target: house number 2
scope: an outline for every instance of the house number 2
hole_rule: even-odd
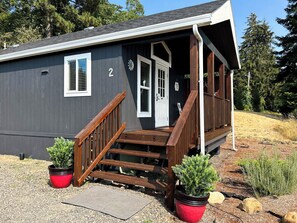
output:
[[[109,68],[109,77],[113,77],[114,76],[113,72],[113,68]]]

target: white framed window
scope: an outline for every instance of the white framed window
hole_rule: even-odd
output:
[[[148,59],[139,55],[138,54],[137,63],[137,116],[140,117],[151,117],[151,104],[152,78],[152,64],[151,60]]]
[[[163,41],[159,41],[161,42],[157,42],[151,43],[151,58],[157,61],[163,65],[164,65],[171,68],[172,60],[172,54],[169,48],[165,42]]]
[[[91,96],[91,53],[87,53],[83,54],[79,54],[75,55],[67,56],[64,57],[64,97],[72,97],[87,96]]]

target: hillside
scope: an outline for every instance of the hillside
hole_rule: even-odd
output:
[[[260,113],[245,112],[239,111],[235,111],[235,132],[236,138],[251,138],[264,140],[277,142],[292,141],[297,141],[297,121],[292,119],[288,120],[283,120],[280,115],[275,115]]]

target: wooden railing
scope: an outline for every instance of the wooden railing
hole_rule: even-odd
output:
[[[216,96],[212,96],[212,95],[208,93],[204,93],[204,101],[205,107],[204,105],[205,117],[205,131],[213,131],[216,129],[226,126],[230,126],[231,124],[231,104],[230,100],[221,98]]]
[[[198,94],[197,90],[194,91],[192,90],[185,104],[182,112],[177,122],[167,143],[168,165],[168,184],[166,194],[166,200],[168,207],[173,208],[173,202],[175,183],[175,177],[171,167],[182,162],[184,155],[188,153],[191,144],[197,145],[196,141],[198,136],[198,104]]]
[[[215,128],[217,129],[223,127],[225,123],[225,103],[224,105],[225,100],[219,97],[215,96],[214,98],[215,102],[215,108],[214,112],[215,118]]]
[[[225,117],[226,115],[225,121],[225,125],[230,126],[231,126],[231,101],[227,99],[225,99]]]
[[[204,107],[205,125],[205,130],[206,132],[211,130],[213,127],[213,121],[214,123],[213,116],[214,110],[215,110],[213,106],[213,97],[212,95],[208,93],[204,93],[204,102],[205,106]]]
[[[74,186],[81,186],[84,181],[88,176],[91,172],[102,159],[126,127],[126,123],[121,123],[121,105],[126,95],[126,92],[122,92],[124,93],[119,94],[89,123],[77,134],[75,138],[74,153]]]

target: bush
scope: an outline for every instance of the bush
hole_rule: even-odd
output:
[[[73,148],[74,142],[70,140],[67,140],[62,137],[59,138],[55,138],[55,142],[53,146],[48,148],[47,147],[48,154],[49,152],[50,159],[53,163],[53,165],[57,168],[67,168],[73,165]]]
[[[172,167],[173,171],[179,179],[184,187],[187,195],[194,196],[204,196],[208,195],[210,191],[214,190],[214,185],[219,179],[217,172],[209,161],[210,155],[196,155],[194,156],[184,156],[181,165],[177,165]]]
[[[285,159],[280,159],[278,155],[269,156],[265,153],[262,153],[259,158],[255,159],[247,159],[240,162],[239,164],[242,168],[245,175],[247,181],[253,189],[256,196],[278,195],[292,194],[297,188],[297,153],[292,154]]]

